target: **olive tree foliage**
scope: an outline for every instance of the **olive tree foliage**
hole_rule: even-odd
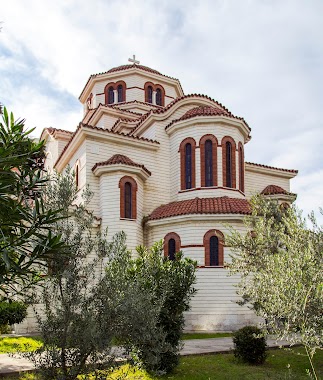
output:
[[[167,373],[172,371],[179,361],[179,351],[181,347],[181,337],[184,326],[184,312],[188,310],[190,301],[195,292],[193,285],[195,281],[196,262],[183,257],[182,253],[178,253],[175,260],[170,260],[164,256],[162,241],[156,243],[149,249],[141,246],[137,248],[137,257],[132,259],[126,249],[124,234],[117,234],[114,242],[118,247],[112,250],[119,254],[107,264],[106,273],[102,281],[103,303],[108,290],[113,286],[113,277],[121,278],[123,286],[122,297],[130,297],[132,304],[129,309],[129,302],[122,305],[127,309],[121,310],[122,320],[117,336],[120,343],[127,349],[135,363],[140,365],[150,372],[157,373]]]
[[[33,130],[24,130],[24,120],[15,120],[13,114],[8,114],[7,108],[4,108],[0,128],[0,293],[10,294],[15,293],[34,281],[39,280],[38,273],[44,259],[62,248],[62,243],[59,235],[52,232],[51,226],[56,223],[60,213],[54,209],[45,208],[44,201],[44,189],[48,181],[43,169],[45,157],[44,141],[36,142],[29,136]]]
[[[233,253],[230,268],[231,274],[239,273],[241,277],[238,290],[244,301],[252,304],[256,314],[265,319],[267,330],[277,335],[279,339],[286,339],[293,343],[300,342],[312,356],[316,349],[323,349],[323,232],[322,227],[318,226],[313,215],[309,216],[310,228],[300,213],[295,207],[281,208],[276,201],[265,199],[259,195],[251,199],[252,215],[244,220],[248,233],[242,234],[232,229],[231,234],[227,239]]]
[[[20,354],[32,361],[44,379],[54,379],[75,380],[79,374],[93,373],[99,378],[100,367],[113,367],[116,355],[121,354],[112,347],[116,343],[138,363],[153,372],[166,372],[163,362],[165,353],[171,353],[177,357],[179,346],[178,342],[170,341],[168,328],[163,321],[173,319],[176,330],[183,325],[182,312],[188,308],[188,302],[192,291],[190,287],[194,279],[195,266],[187,259],[172,263],[162,257],[161,244],[157,244],[149,251],[144,248],[139,248],[139,258],[133,260],[126,246],[126,235],[122,232],[117,234],[108,242],[105,234],[95,231],[94,226],[96,219],[87,207],[92,194],[87,188],[83,194],[83,202],[79,202],[72,171],[68,168],[64,174],[56,174],[46,192],[46,204],[50,207],[60,207],[63,218],[56,223],[55,230],[61,234],[68,251],[63,250],[57,255],[53,255],[49,261],[49,272],[41,288],[35,296],[35,300],[43,305],[40,310],[35,308],[37,320],[44,343],[43,347],[34,352]],[[167,304],[172,298],[176,303],[172,306]],[[170,296],[171,291],[177,291],[177,296]],[[78,206],[74,205],[77,200]]]

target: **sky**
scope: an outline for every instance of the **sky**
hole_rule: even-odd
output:
[[[297,177],[291,180],[291,191],[298,194],[296,203],[305,215],[314,210],[321,224],[323,217],[319,217],[319,207],[322,207],[323,171],[323,0],[90,0],[11,0],[0,2],[0,101],[18,118],[25,118],[27,127],[35,127],[34,135],[39,137],[43,128],[50,127],[74,130],[82,118],[82,107],[78,98],[89,76],[123,64],[134,54],[140,63],[180,80],[185,94],[196,93],[205,94],[225,105],[233,114],[244,118],[251,128],[252,139],[245,147],[246,161],[299,170]]]

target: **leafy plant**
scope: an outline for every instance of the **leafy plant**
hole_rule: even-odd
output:
[[[27,305],[21,302],[15,301],[1,301],[0,304],[0,325],[9,325],[18,324],[20,323],[26,318],[27,314]]]
[[[266,350],[267,346],[265,337],[262,335],[262,331],[258,328],[254,326],[246,326],[236,331],[233,335],[234,351],[234,356],[240,359],[244,362],[251,364],[260,364],[264,363],[267,355]]]
[[[0,292],[9,293],[20,291],[22,294],[25,286],[42,278],[38,276],[39,269],[48,255],[56,252],[63,247],[59,234],[53,234],[51,227],[58,219],[58,211],[51,209],[45,209],[43,191],[48,181],[43,170],[45,156],[44,141],[36,142],[30,136],[33,130],[24,131],[24,120],[15,121],[12,113],[9,115],[5,107],[0,124]]]

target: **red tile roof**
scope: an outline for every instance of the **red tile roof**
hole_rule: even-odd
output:
[[[125,64],[127,65],[122,65],[112,68],[104,73],[109,73],[113,72],[126,70],[128,69],[137,68],[148,72],[157,74],[162,75],[159,71],[156,70],[143,65],[133,64]],[[99,75],[101,74],[97,74],[95,75]]]
[[[49,134],[53,135],[56,132],[63,132],[69,134],[73,134],[73,132],[71,131],[61,129],[50,127],[48,128],[46,128]]]
[[[249,202],[245,199],[231,198],[224,196],[225,197],[207,198],[197,198],[174,202],[156,208],[149,216],[149,220],[154,220],[182,215],[197,214],[240,214],[244,215],[251,214],[251,208]]]
[[[151,175],[151,173],[144,165],[136,163],[129,158],[129,157],[119,154],[116,154],[114,155],[106,161],[97,163],[93,166],[92,171],[93,171],[97,168],[95,167],[102,166],[110,165],[121,164],[131,166],[139,167],[143,169],[147,174]]]
[[[261,194],[266,195],[284,194],[290,194],[290,193],[286,191],[286,190],[279,186],[275,185],[269,185],[263,189],[261,193]]]
[[[90,125],[89,124],[79,123],[78,127],[77,128],[64,148],[58,158],[54,166],[55,167],[60,160],[71,143],[79,131],[83,128],[87,128],[104,132],[108,134],[112,134],[121,136],[142,141],[144,141],[152,143],[159,144],[159,142],[158,141],[142,137],[132,136],[119,132],[113,131],[106,129]]]
[[[248,162],[245,162],[245,164],[249,164],[249,165],[261,167],[271,169],[278,170],[286,172],[294,173],[297,174],[298,172],[298,170],[290,169],[279,168],[271,166],[260,164]]]
[[[189,94],[175,99],[165,107],[149,111],[141,117],[137,125],[129,134],[131,135],[135,133],[140,127],[150,114],[161,114],[167,111],[175,105],[175,104],[184,99],[192,98],[201,98],[205,99],[210,100],[215,104],[215,107],[208,106],[211,108],[217,108],[221,111],[225,112],[229,115],[226,115],[243,121],[247,126],[250,132],[252,130],[251,129],[243,118],[241,117],[234,116],[231,112],[220,103],[216,101],[210,97],[202,94]],[[179,120],[173,120],[171,124],[169,124],[166,128],[170,126],[170,125]],[[197,107],[195,108],[199,108],[201,107]],[[206,108],[208,107],[207,105]]]
[[[221,109],[216,107],[206,106],[199,106],[194,108],[193,108],[185,113],[179,120],[184,120],[192,117],[199,116],[215,116],[219,115],[230,116],[232,115],[229,111]]]

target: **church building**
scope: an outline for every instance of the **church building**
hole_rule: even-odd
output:
[[[235,277],[228,277],[226,264],[229,260],[230,249],[226,244],[225,237],[229,224],[240,231],[244,231],[243,218],[251,212],[248,200],[254,194],[261,193],[282,203],[292,203],[297,196],[290,192],[290,179],[296,176],[297,171],[255,163],[245,162],[245,147],[251,138],[251,129],[243,118],[232,114],[224,105],[206,95],[194,94],[185,94],[179,80],[142,65],[134,57],[130,64],[119,66],[102,73],[91,75],[85,85],[79,98],[84,110],[83,119],[74,132],[53,128],[45,128],[40,138],[46,140],[47,158],[46,167],[61,172],[69,165],[74,169],[79,193],[88,184],[94,193],[91,205],[102,229],[108,228],[109,237],[122,230],[126,232],[128,249],[133,250],[139,245],[149,246],[162,238],[164,242],[164,255],[173,260],[175,252],[182,250],[185,256],[198,262],[196,292],[191,303],[191,309],[185,316],[187,330],[231,331],[254,322],[256,318],[250,309],[235,304],[238,299],[234,285],[239,280]]]

